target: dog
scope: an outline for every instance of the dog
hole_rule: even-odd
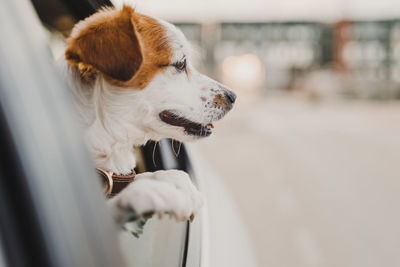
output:
[[[121,8],[105,8],[75,25],[68,40],[65,55],[65,77],[72,93],[85,135],[88,146],[97,167],[123,175],[130,174],[137,164],[132,147],[145,144],[149,140],[159,140],[163,138],[171,138],[183,142],[197,140],[211,135],[214,121],[221,119],[233,106],[236,96],[231,90],[197,71],[191,63],[191,48],[183,33],[170,23],[139,13],[132,7],[125,5]],[[146,214],[170,214],[178,220],[187,220],[197,213],[202,205],[202,196],[192,183],[187,173],[175,169],[137,174],[135,181],[131,183],[117,195],[108,201],[115,221],[121,225]]]

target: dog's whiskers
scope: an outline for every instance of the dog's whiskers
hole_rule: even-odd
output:
[[[155,168],[156,167],[157,167],[156,163],[155,162],[155,155],[156,147],[158,143],[158,141],[155,141],[154,144],[152,156],[152,160]]]
[[[172,139],[171,140],[171,146],[174,153],[176,157],[178,157],[180,153],[182,142],[179,142],[179,145],[177,153],[175,149],[174,142],[176,140]]]
[[[176,153],[174,147],[174,139],[171,139],[171,148],[175,155],[176,157]]]
[[[182,142],[179,142],[178,155],[179,155],[181,148]]]

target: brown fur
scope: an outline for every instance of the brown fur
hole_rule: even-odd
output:
[[[224,105],[225,101],[225,97],[221,94],[218,94],[214,97],[213,102],[215,107],[219,107]]]
[[[90,77],[93,77],[93,71],[97,71],[103,74],[106,80],[115,85],[140,89],[144,89],[157,73],[163,70],[165,66],[171,64],[170,60],[172,56],[172,50],[169,45],[164,28],[155,20],[146,16],[136,13],[131,7],[126,6],[120,11],[116,11],[112,9],[100,11],[103,12],[104,16],[95,15],[94,19],[87,20],[87,24],[79,31],[77,35],[70,38],[66,52],[66,58],[69,64],[77,66],[80,71],[82,77],[85,78],[86,70],[90,70]]]

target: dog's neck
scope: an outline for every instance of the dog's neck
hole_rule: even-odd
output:
[[[108,83],[103,77],[99,76],[91,83],[82,82],[79,71],[63,62],[64,75],[71,91],[81,123],[84,129],[85,137],[97,166],[105,165],[101,162],[116,152],[124,154],[123,152],[132,153],[133,146],[138,145],[142,145],[152,138],[149,134],[149,130],[137,125],[143,125],[142,120],[146,111],[141,108],[134,107],[139,104],[132,101],[134,98],[132,90],[116,90],[115,86]],[[140,109],[140,114],[138,114],[138,109]]]

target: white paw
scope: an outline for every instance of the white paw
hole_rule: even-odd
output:
[[[179,221],[191,219],[199,210],[204,202],[201,194],[192,183],[188,174],[182,171],[174,170],[168,170],[166,171],[159,171],[152,173],[146,173],[138,174],[135,181],[133,182],[118,195],[111,199],[109,203],[115,218],[118,223],[123,223],[133,218],[132,216],[144,216],[155,213],[161,216],[164,214],[169,214]]]

